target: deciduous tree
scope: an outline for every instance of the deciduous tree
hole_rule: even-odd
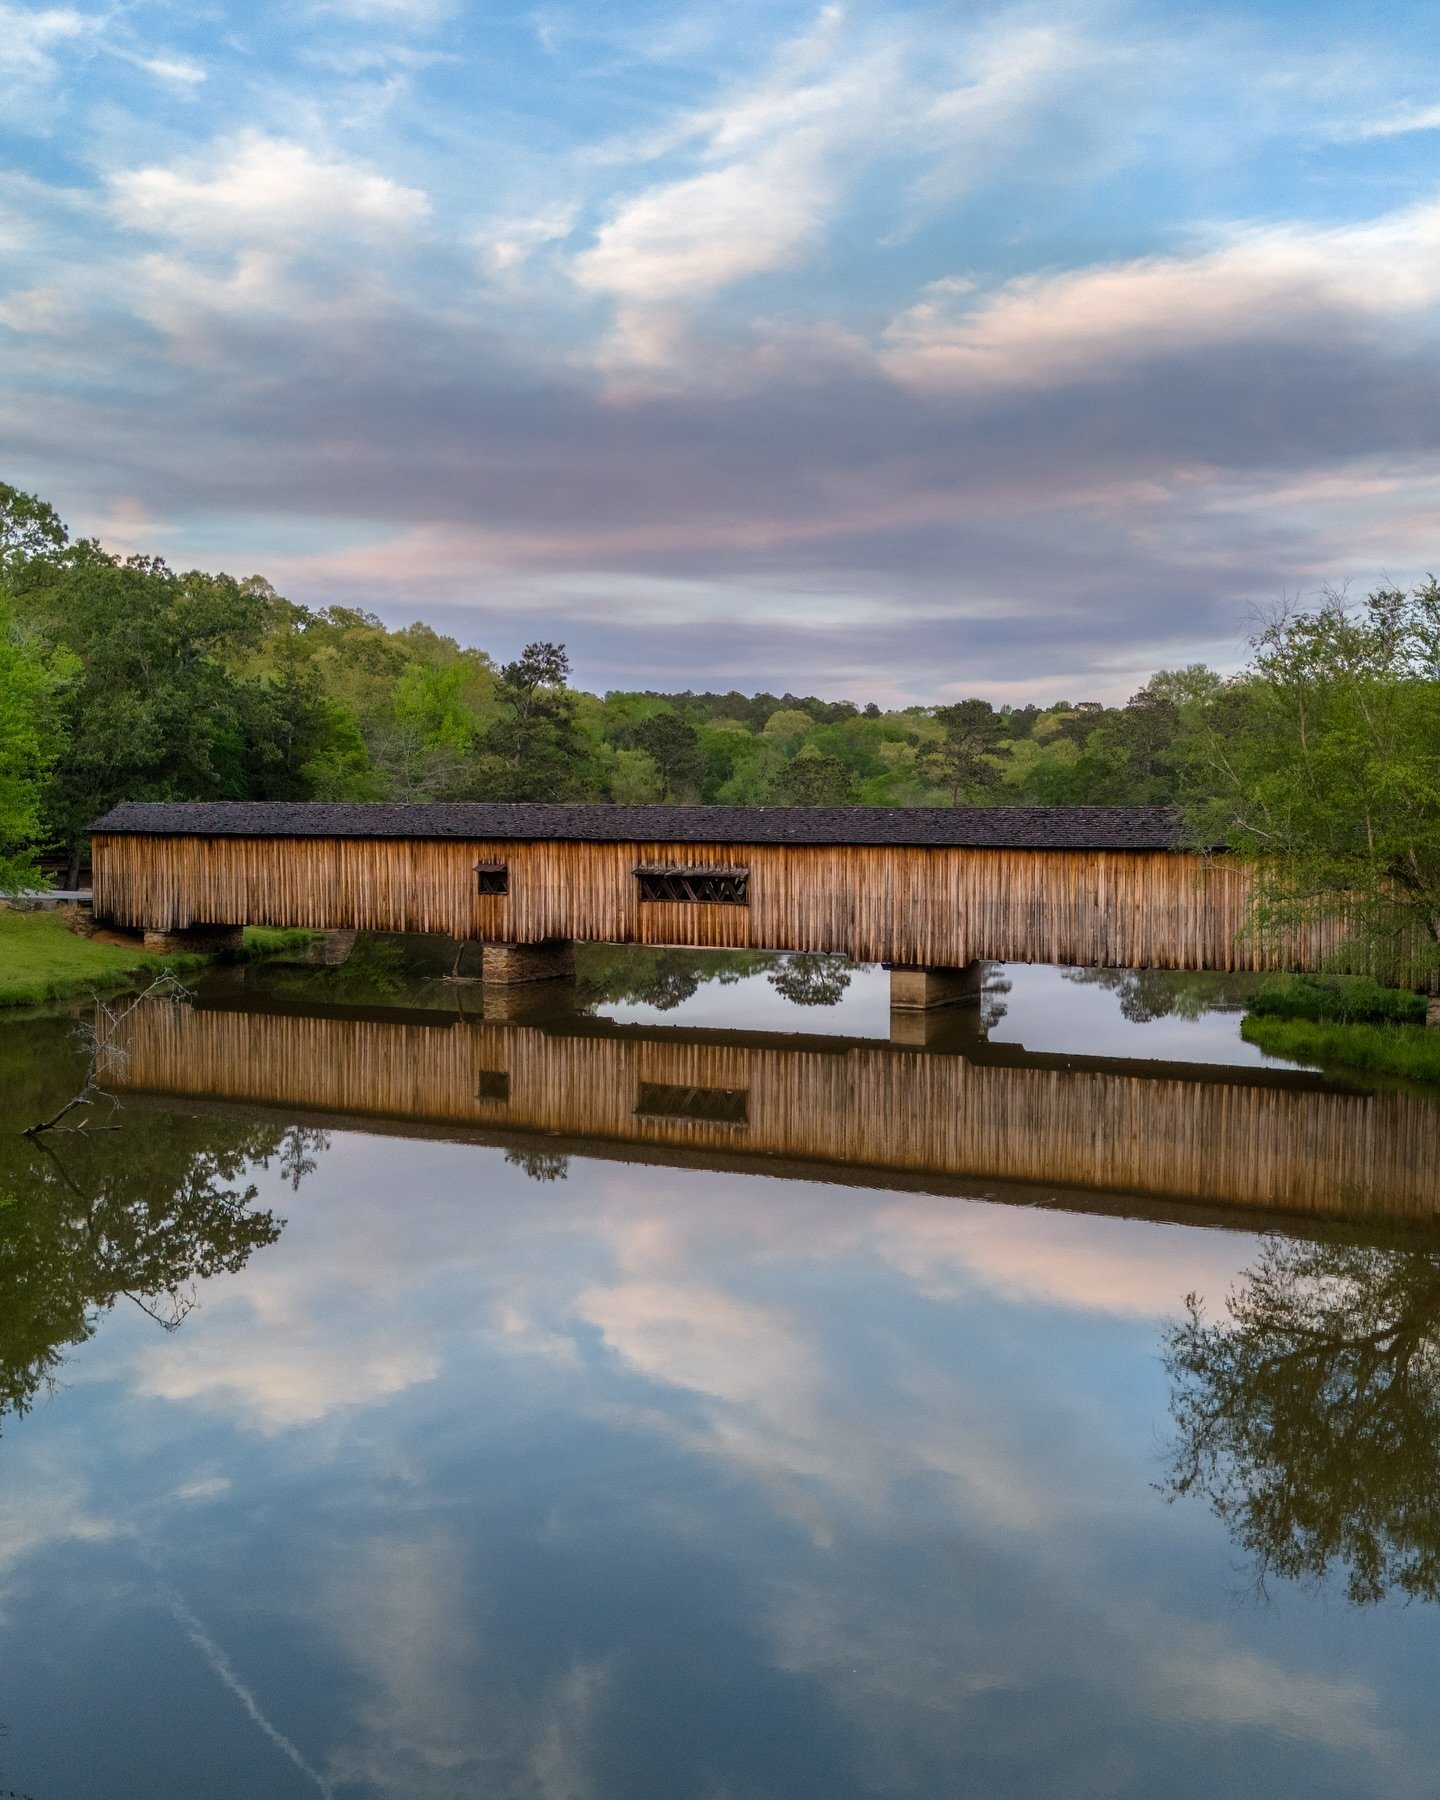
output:
[[[1167,1336],[1166,1355],[1177,1435],[1167,1481],[1171,1496],[1202,1495],[1250,1558],[1259,1583],[1271,1574],[1316,1583],[1342,1572],[1349,1600],[1368,1605],[1394,1591],[1425,1600],[1440,1599],[1440,1259],[1433,1252],[1275,1239],[1266,1239],[1258,1263],[1229,1298],[1224,1317],[1210,1321],[1193,1295],[1186,1319]]]
[[[1314,611],[1284,611],[1268,621],[1255,639],[1253,661],[1244,675],[1192,711],[1187,741],[1191,825],[1200,840],[1222,843],[1253,860],[1259,873],[1255,928],[1265,938],[1307,926],[1341,911],[1349,917],[1353,965],[1417,980],[1440,973],[1440,587],[1433,578],[1413,591],[1379,590],[1358,607],[1331,593]]]

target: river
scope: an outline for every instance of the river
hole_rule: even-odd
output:
[[[443,981],[438,948],[374,939],[342,967],[229,970],[114,1019],[73,1007],[0,1023],[0,1789],[49,1800],[848,1800],[1433,1796],[1440,1786],[1440,1107],[1424,1093],[1344,1084],[1264,1059],[1239,1037],[1244,981],[994,968],[981,1013],[891,1022],[885,973],[832,960],[586,950],[578,990],[486,1012],[479,987]],[[93,1098],[40,1139],[22,1137],[95,1075]]]

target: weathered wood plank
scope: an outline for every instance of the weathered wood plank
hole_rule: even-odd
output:
[[[183,1008],[137,1008],[101,1075],[113,1089],[458,1126],[497,1126],[626,1144],[752,1153],[866,1170],[983,1177],[1329,1217],[1431,1222],[1440,1219],[1440,1183],[1433,1154],[1436,1112],[1433,1103],[1405,1093],[1361,1094],[985,1063],[880,1045],[837,1052],[640,1037],[549,1033],[532,1027],[463,1021],[449,1027],[329,1017]],[[646,1110],[642,1086],[745,1097],[680,1117]]]
[[[1264,947],[1246,936],[1251,875],[1238,860],[1172,851],[1157,852],[726,844],[635,843],[95,835],[95,914],[123,926],[172,931],[206,923],[443,933],[471,940],[518,943],[565,939],[720,948],[842,952],[859,961],[888,961],[923,967],[962,966],[975,959],[1197,970],[1324,969],[1344,950],[1343,916]],[[748,906],[642,902],[635,865],[663,861],[745,866],[750,870]],[[508,894],[478,894],[475,863],[500,861],[509,867]]]

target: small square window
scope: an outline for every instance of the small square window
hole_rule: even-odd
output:
[[[486,863],[482,862],[475,865],[478,894],[484,896],[503,896],[508,894],[508,865],[501,863]]]
[[[482,1070],[477,1075],[476,1099],[504,1103],[508,1102],[510,1095],[510,1079],[508,1071]]]

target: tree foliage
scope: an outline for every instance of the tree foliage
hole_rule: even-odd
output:
[[[944,790],[951,807],[966,799],[977,799],[999,785],[1002,773],[994,755],[1003,734],[1003,723],[988,703],[979,699],[970,699],[934,708],[933,718],[941,730],[938,739],[924,746],[918,762],[923,773],[937,786]]]
[[[263,1124],[220,1122],[175,1114],[117,1115],[118,1131],[53,1133],[39,1141],[19,1135],[19,1120],[49,1115],[80,1070],[63,1037],[69,1022],[52,1021],[0,1039],[0,1065],[17,1122],[0,1142],[0,1414],[26,1411],[72,1350],[92,1336],[100,1316],[122,1300],[131,1300],[168,1329],[183,1320],[197,1284],[242,1267],[255,1251],[275,1241],[284,1222],[255,1204],[257,1191],[248,1171],[276,1160],[294,1186],[313,1168],[319,1135]],[[21,1067],[9,1067],[13,1048],[24,1053]]]
[[[829,1007],[838,1004],[850,986],[853,971],[849,961],[844,957],[815,953],[795,953],[787,956],[767,971],[767,979],[776,992],[791,1003],[806,1007]]]
[[[539,641],[526,646],[520,657],[502,668],[498,687],[499,717],[482,738],[472,777],[467,784],[467,797],[499,801],[561,802],[586,798],[588,750],[577,727],[575,698],[567,686],[571,667],[564,646]]]
[[[51,506],[35,496],[0,481],[0,584],[7,584],[29,565],[58,554],[68,542],[68,531]]]
[[[1412,593],[1381,589],[1357,607],[1330,593],[1314,611],[1288,610],[1269,620],[1254,641],[1250,670],[1193,713],[1188,739],[1192,822],[1196,833],[1255,860],[1261,875],[1255,926],[1265,936],[1301,929],[1342,909],[1350,918],[1355,961],[1387,976],[1440,972],[1440,588],[1433,578]]]
[[[769,783],[766,798],[773,803],[789,805],[832,806],[853,804],[858,797],[853,776],[840,757],[808,748],[782,765]]]
[[[54,767],[64,742],[61,709],[63,690],[75,673],[74,659],[64,650],[45,650],[18,624],[6,595],[0,590],[0,893],[11,892],[39,881],[35,849],[43,834],[43,809]]]
[[[1348,1599],[1371,1604],[1393,1591],[1424,1600],[1440,1598],[1440,1257],[1433,1252],[1292,1241],[1267,1238],[1257,1265],[1229,1298],[1224,1318],[1211,1322],[1191,1295],[1187,1318],[1169,1333],[1165,1351],[1176,1437],[1167,1483],[1171,1495],[1205,1498],[1251,1560],[1260,1583],[1271,1575],[1316,1583],[1343,1572]]]

